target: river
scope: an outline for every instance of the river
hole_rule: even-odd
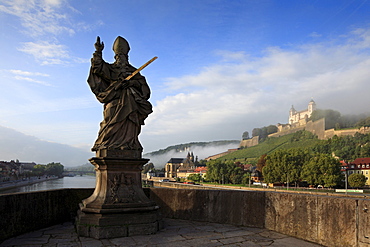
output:
[[[66,188],[95,188],[95,183],[96,179],[95,176],[89,176],[85,176],[65,177],[61,178],[44,181],[42,182],[29,185],[22,186],[14,188],[3,190],[0,191],[0,194],[12,193],[21,192],[26,192],[37,191],[50,190]]]

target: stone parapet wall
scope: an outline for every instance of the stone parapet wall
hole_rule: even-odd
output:
[[[5,239],[25,233],[64,222],[72,221],[77,213],[79,203],[84,199],[92,195],[93,189],[61,189],[59,190],[41,191],[37,192],[21,193],[8,194],[0,195],[0,243]]]
[[[256,191],[207,190],[193,189],[174,189],[152,188],[150,198],[156,201],[160,207],[164,217],[239,225],[265,228],[327,246],[370,246],[370,213],[366,210],[370,205],[370,200],[362,198],[356,198],[316,195],[290,193],[282,192]]]
[[[344,197],[304,194],[283,192],[228,190],[158,188],[144,189],[147,195],[160,206],[160,211],[164,217],[170,218],[230,224],[244,226],[265,228],[327,246],[370,246],[370,200],[365,197]],[[5,194],[0,196],[0,241],[23,233],[32,231],[56,224],[73,220],[77,212],[79,202],[93,193],[93,189],[62,189],[58,190],[26,193]],[[191,188],[201,188],[195,185]]]

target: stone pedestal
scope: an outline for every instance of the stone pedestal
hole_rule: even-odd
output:
[[[89,160],[95,166],[96,174],[96,185],[94,193],[88,198],[81,202],[76,224],[77,232],[80,236],[96,238],[97,239],[122,237],[136,235],[153,234],[162,228],[162,220],[155,202],[149,200],[142,189],[141,171],[143,165],[149,160],[140,158],[132,159],[127,159],[116,157],[94,157]]]

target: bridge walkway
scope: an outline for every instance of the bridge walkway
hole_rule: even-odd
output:
[[[239,227],[231,225],[205,222],[200,222],[172,219],[165,219],[165,228],[153,235],[145,235],[119,238],[98,240],[90,238],[80,237],[76,234],[75,229],[72,223],[65,223],[15,237],[4,241],[0,246],[14,246],[21,247],[30,246],[37,247],[46,246],[91,247],[132,246],[142,246],[163,247],[168,246],[172,247],[187,246],[244,246],[255,247],[259,246],[282,247],[296,246],[305,247],[315,247],[319,245],[285,235],[265,229],[246,227]]]

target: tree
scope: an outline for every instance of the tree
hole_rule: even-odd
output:
[[[370,117],[368,117],[366,118],[361,120],[356,123],[355,126],[359,128],[364,127],[370,127]]]
[[[208,162],[207,163],[207,167],[206,180],[221,183],[229,183],[238,184],[242,183],[243,175],[244,175],[244,171],[240,166],[240,164],[236,163],[235,162],[231,160],[225,161],[224,162],[219,160],[212,160]]]
[[[32,174],[34,174],[36,176],[43,176],[45,174],[45,170],[46,166],[45,165],[37,164],[39,165],[35,165],[32,170]]]
[[[60,163],[56,163],[52,162],[52,163],[47,164],[45,168],[45,174],[51,176],[51,175],[56,176],[62,176],[62,174],[64,170],[64,166]]]
[[[247,132],[246,130],[244,133],[243,131],[242,140],[245,140],[250,139],[249,134],[248,130]]]
[[[360,188],[358,187],[363,187],[366,183],[366,178],[363,174],[353,173],[355,174],[351,174],[348,178],[348,182],[351,187]]]
[[[318,185],[322,184],[326,187],[333,187],[340,184],[342,178],[342,174],[340,169],[341,165],[339,161],[330,155],[326,154],[315,154],[309,161],[309,162],[304,165],[302,169],[302,179],[307,181],[311,185]]]
[[[297,149],[289,149],[287,150],[278,150],[274,152],[266,157],[266,164],[262,171],[265,182],[269,183],[280,182],[296,182],[300,181],[301,177],[302,166],[306,163],[310,156],[307,150]]]
[[[262,173],[263,168],[266,164],[266,158],[267,154],[263,154],[262,157],[261,155],[257,162],[257,166],[256,170],[257,170]]]
[[[278,129],[276,125],[270,125],[266,127],[267,129],[267,133],[268,135],[271,134],[278,132]]]
[[[252,131],[252,137],[255,137],[260,135],[261,133],[261,129],[259,128],[254,128]]]
[[[250,178],[251,178],[251,174],[252,173],[248,172],[244,174],[243,175],[242,180],[242,184],[246,185],[249,184]]]
[[[187,178],[187,179],[192,181],[195,182],[200,182],[202,178],[203,177],[199,174],[190,174]]]

